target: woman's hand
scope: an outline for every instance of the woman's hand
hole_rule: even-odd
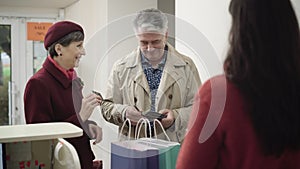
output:
[[[81,109],[79,113],[79,115],[82,121],[85,122],[91,115],[93,111],[96,106],[100,105],[101,101],[102,101],[100,97],[97,95],[93,93],[91,94],[90,94],[86,97],[83,98],[82,101]]]
[[[95,139],[96,140],[92,143],[94,144],[99,143],[102,139],[102,133],[103,135],[102,130],[102,128],[95,124],[91,123],[88,125],[88,126],[91,139]]]

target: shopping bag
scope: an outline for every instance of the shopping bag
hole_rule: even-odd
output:
[[[157,148],[159,151],[159,168],[162,169],[175,169],[176,165],[176,163],[180,147],[180,144],[177,142],[171,142],[164,129],[160,121],[155,119],[154,121],[154,138],[141,138],[137,139],[137,143],[140,144],[141,144],[155,148]],[[155,126],[157,124],[159,124],[163,132],[168,140],[165,140],[157,139],[156,127]],[[139,136],[135,137],[138,138],[138,137]]]
[[[167,169],[168,167],[167,161],[169,160],[166,160],[170,158],[168,153],[167,152],[168,147],[159,145],[160,144],[151,143],[150,141],[150,143],[146,141],[140,140],[139,139],[139,144],[143,144],[149,146],[159,149],[159,168],[162,169]]]
[[[128,140],[126,141],[112,142],[111,145],[111,169],[159,169],[159,150],[156,148],[152,147],[142,144],[137,143],[137,140]]]
[[[159,169],[159,151],[157,148],[151,147],[143,144],[139,144],[138,145],[137,140],[131,140],[130,135],[131,128],[131,124],[129,119],[126,119],[123,124],[120,131],[119,136],[119,140],[122,140],[120,134],[124,128],[125,124],[129,122],[129,131],[128,135],[127,140],[120,141],[114,142],[111,143],[111,169]]]
[[[141,138],[138,140],[139,144],[143,144],[151,147],[156,148],[159,150],[159,165],[160,169],[175,169],[176,165],[176,163],[180,147],[180,144],[176,142],[174,142],[163,140],[152,138]]]

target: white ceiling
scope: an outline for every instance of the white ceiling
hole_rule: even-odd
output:
[[[13,7],[25,7],[42,8],[65,8],[78,1],[80,0],[0,0],[0,7],[6,6]]]

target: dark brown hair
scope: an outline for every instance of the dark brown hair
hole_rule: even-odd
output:
[[[285,149],[299,150],[300,146],[300,50],[299,27],[295,13],[289,0],[232,0],[229,9],[232,16],[232,23],[230,37],[230,47],[224,63],[224,70],[227,78],[237,85],[250,103],[250,116],[253,122],[254,128],[261,143],[263,151],[269,155],[281,155]]]

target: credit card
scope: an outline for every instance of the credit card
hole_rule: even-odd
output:
[[[167,115],[165,114],[161,114],[157,112],[151,111],[147,111],[149,112],[142,112],[142,116],[150,120],[150,121],[154,121],[152,120],[156,119],[160,120],[167,117]]]

